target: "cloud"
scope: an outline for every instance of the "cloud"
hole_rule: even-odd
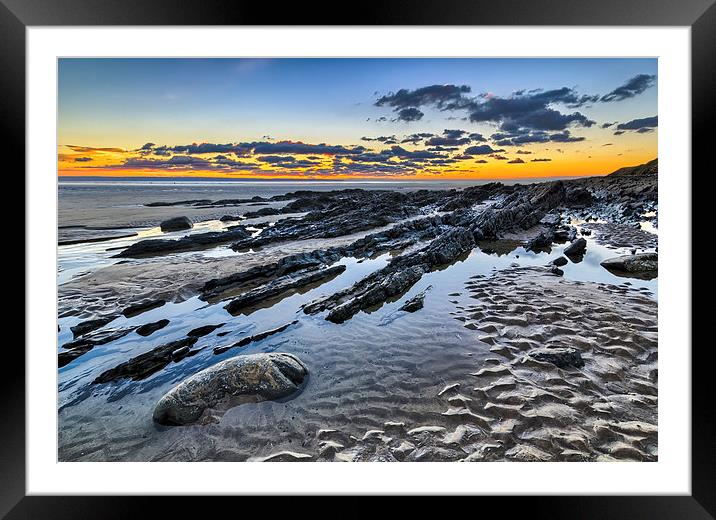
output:
[[[89,162],[93,161],[93,158],[91,157],[76,157],[75,159],[74,157],[74,162]]]
[[[610,127],[616,124],[616,122],[606,122],[600,125],[602,129],[605,129]]]
[[[496,154],[491,154],[490,157],[495,159],[498,160],[507,160],[509,159],[505,156],[495,153]]]
[[[520,158],[518,158],[508,161],[508,164],[524,164],[525,162],[524,160]]]
[[[475,163],[488,163],[488,161],[484,159],[478,159],[480,160],[476,160]]]
[[[641,118],[632,120],[628,122],[619,124],[617,126],[617,130],[626,131],[634,130],[639,131],[646,129],[646,131],[651,131],[658,126],[658,116],[653,116],[651,117]]]
[[[558,142],[563,143],[584,141],[585,139],[584,137],[576,136],[572,136],[568,130],[564,130],[563,132],[550,135],[550,140],[554,142]]]
[[[416,108],[406,108],[398,111],[396,120],[401,121],[408,122],[421,120],[424,115],[423,112]]]
[[[514,153],[519,154],[525,155],[528,154],[532,154],[532,152],[527,150],[518,150]]]
[[[393,136],[381,136],[373,138],[369,137],[361,137],[361,140],[366,141],[375,141],[380,142],[386,144],[396,144],[398,143],[397,139],[395,135],[391,135]]]
[[[649,88],[656,84],[656,75],[639,74],[630,79],[624,84],[601,97],[601,102],[608,102],[619,101],[630,98],[642,93]]]
[[[552,106],[560,104],[573,109],[595,100],[595,96],[580,96],[572,89],[564,87],[559,89],[516,95],[510,97],[488,96],[480,101],[476,101],[470,105],[468,119],[473,122],[489,122],[497,124],[502,132],[523,134],[536,131],[561,131],[572,125],[589,127],[596,123],[579,112],[567,113],[561,113]]]
[[[621,135],[625,133],[625,131],[616,131],[612,134],[616,136]]]
[[[530,161],[532,162],[549,162],[553,159],[547,158],[535,158]]]
[[[435,136],[426,141],[426,145],[431,146],[459,146],[470,143],[472,141],[468,138],[457,138],[447,137]]]
[[[110,147],[102,148],[82,146],[72,145],[65,145],[69,148],[76,152],[86,153],[97,152],[103,152],[126,153],[126,149]]]
[[[475,145],[477,146],[472,146],[465,149],[464,152],[465,155],[485,155],[495,153],[503,150],[497,150],[493,149],[490,145]]]
[[[438,85],[436,84],[412,90],[408,89],[401,89],[396,92],[392,92],[379,98],[374,102],[375,106],[385,106],[392,107],[396,112],[402,109],[411,108],[415,108],[423,106],[434,106],[441,110],[447,110],[464,100],[464,94],[471,92],[471,88],[466,85]]]
[[[429,133],[416,133],[405,137],[400,143],[409,143],[416,144],[423,141],[427,139],[435,136],[435,134]]]

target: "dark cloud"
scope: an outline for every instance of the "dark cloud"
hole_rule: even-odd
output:
[[[94,160],[90,157],[76,157],[75,159],[74,157],[74,162],[90,162]]]
[[[487,163],[488,161],[484,159],[478,159],[480,160],[476,160],[475,163]]]
[[[399,146],[392,146],[389,153],[395,157],[411,159],[438,159],[446,157],[438,153],[432,152],[425,150],[419,150],[411,152]]]
[[[491,154],[490,157],[495,159],[498,160],[507,160],[509,159],[505,156],[495,153],[496,154]]]
[[[621,135],[625,133],[625,131],[616,131],[612,134],[617,136],[620,135]]]
[[[149,142],[148,142],[141,147],[140,150],[149,150],[155,147],[156,146],[155,143]]]
[[[518,150],[514,153],[519,154],[525,155],[528,154],[532,154],[532,152],[527,150]]]
[[[625,131],[632,130],[640,131],[647,128],[647,131],[651,131],[658,126],[658,116],[654,116],[645,118],[635,119],[628,122],[617,125],[617,130]]]
[[[459,104],[465,99],[464,94],[471,92],[471,88],[466,85],[459,86],[455,85],[432,85],[413,90],[407,89],[401,89],[396,92],[392,92],[377,99],[375,103],[376,106],[387,106],[391,107],[396,111],[408,108],[415,108],[423,106],[434,106],[441,110],[450,110],[455,104]]]
[[[572,136],[568,130],[564,130],[563,132],[550,135],[550,140],[554,142],[558,142],[563,143],[584,141],[585,139],[584,137],[576,136]]]
[[[535,158],[530,161],[532,162],[549,162],[553,159],[547,158]]]
[[[466,133],[467,135],[467,131],[463,130],[455,129],[457,130],[450,129],[446,129],[443,131],[443,135],[447,138],[452,139],[457,139],[463,137]]]
[[[560,89],[523,94],[505,98],[497,96],[489,96],[480,101],[473,102],[469,107],[468,119],[473,122],[491,122],[497,124],[502,132],[523,134],[529,131],[561,131],[572,125],[589,127],[596,123],[579,112],[567,113],[561,113],[552,106],[560,103],[570,108],[576,108],[594,100],[594,96],[580,96],[572,89],[565,87]]]
[[[607,147],[605,146],[611,146],[614,144],[612,143],[606,143],[601,146]]]
[[[601,128],[605,129],[610,127],[616,124],[616,122],[606,122],[602,124],[601,123]]]
[[[406,109],[401,109],[397,112],[397,116],[396,120],[401,121],[408,122],[421,120],[424,115],[423,112],[416,108],[404,108]]]
[[[468,137],[469,137],[472,142],[486,142],[487,140],[482,134],[478,133],[470,133]]]
[[[435,134],[429,133],[416,133],[405,137],[400,143],[409,143],[416,144],[423,141],[427,139],[435,136]]]
[[[497,150],[493,149],[490,145],[477,145],[475,146],[471,146],[464,150],[464,155],[485,155],[495,153],[503,150]]]
[[[370,137],[361,137],[361,140],[366,141],[375,141],[380,142],[386,144],[396,144],[398,143],[397,139],[395,135],[391,135],[393,136],[381,136],[372,138]]]
[[[520,158],[518,158],[508,161],[508,164],[524,164],[525,162],[524,160]]]
[[[472,141],[468,138],[457,138],[447,137],[435,136],[426,141],[426,145],[431,146],[459,146],[470,143]]]
[[[602,96],[600,101],[607,102],[618,101],[634,97],[639,94],[643,93],[647,89],[656,84],[656,75],[639,74],[630,79],[624,84],[609,93]]]

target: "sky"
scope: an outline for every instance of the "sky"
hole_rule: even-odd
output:
[[[636,58],[523,59],[505,58],[366,58],[245,59],[63,58],[58,61],[58,175],[66,176],[219,177],[231,178],[435,180],[509,179],[607,174],[623,166],[641,164],[657,157],[657,60]]]

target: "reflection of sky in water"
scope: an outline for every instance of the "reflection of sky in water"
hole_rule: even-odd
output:
[[[348,287],[372,272],[387,265],[391,255],[384,254],[375,259],[361,261],[351,258],[345,258],[336,263],[347,265],[346,271],[337,277],[302,294],[296,293],[286,297],[270,307],[256,310],[247,315],[232,316],[223,308],[227,301],[209,304],[195,297],[180,303],[171,303],[131,318],[119,317],[106,327],[111,329],[136,326],[166,318],[171,324],[144,339],[133,332],[118,340],[98,346],[60,370],[61,403],[71,396],[63,391],[86,385],[101,372],[129,359],[168,342],[183,338],[190,329],[205,325],[227,323],[223,327],[198,340],[193,349],[206,347],[194,357],[188,358],[161,371],[139,384],[139,388],[161,385],[170,381],[175,382],[219,360],[241,353],[274,349],[280,347],[282,338],[300,333],[300,329],[306,322],[328,327],[322,316],[307,316],[299,309],[306,303]],[[397,300],[385,304],[365,318],[366,313],[361,313],[342,326],[350,327],[363,319],[375,320],[374,327],[395,312],[404,301],[431,285],[431,294],[446,294],[464,291],[464,283],[471,276],[478,274],[488,275],[494,271],[517,265],[524,266],[544,266],[560,255],[567,244],[555,244],[550,252],[529,252],[520,246],[505,254],[487,254],[476,247],[466,258],[447,267],[427,274],[404,295]],[[584,237],[588,240],[587,252],[582,261],[562,266],[565,279],[602,282],[618,285],[627,282],[634,288],[645,288],[656,298],[658,284],[657,279],[645,280],[617,277],[599,265],[604,259],[629,252],[610,249],[597,244],[589,237]],[[220,355],[213,355],[213,347],[233,344],[245,336],[281,326],[294,319],[300,319],[299,323],[281,334],[251,345],[245,349],[231,349]],[[69,327],[81,321],[77,317],[60,318],[61,331],[58,335],[59,346],[73,339]],[[138,383],[122,382],[119,387],[135,385]],[[221,338],[216,333],[228,333]]]

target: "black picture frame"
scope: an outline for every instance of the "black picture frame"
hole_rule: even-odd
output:
[[[346,14],[340,15],[335,2],[269,4],[236,0],[120,0],[0,0],[0,121],[4,129],[6,148],[17,161],[16,171],[24,171],[25,119],[25,33],[27,26],[146,25],[468,25],[691,26],[692,43],[692,171],[708,174],[713,171],[709,131],[716,102],[716,0],[502,0],[494,3],[481,0],[391,0],[355,9],[346,4]],[[479,498],[482,503],[509,501],[509,514],[528,514],[533,518],[714,518],[716,514],[714,387],[710,380],[712,342],[700,343],[692,341],[692,472],[690,496],[627,496]],[[128,518],[151,510],[159,499],[148,497],[93,497],[25,496],[25,355],[18,345],[4,345],[4,367],[0,383],[1,418],[0,427],[0,517],[11,518]],[[176,497],[162,500],[160,514],[187,516],[198,503]],[[367,516],[369,507],[362,498],[351,497],[340,508],[352,516]],[[707,309],[693,305],[692,324],[701,322]],[[703,221],[692,212],[694,227]],[[222,506],[226,501],[212,502],[212,508]],[[689,346],[682,345],[687,356]]]

